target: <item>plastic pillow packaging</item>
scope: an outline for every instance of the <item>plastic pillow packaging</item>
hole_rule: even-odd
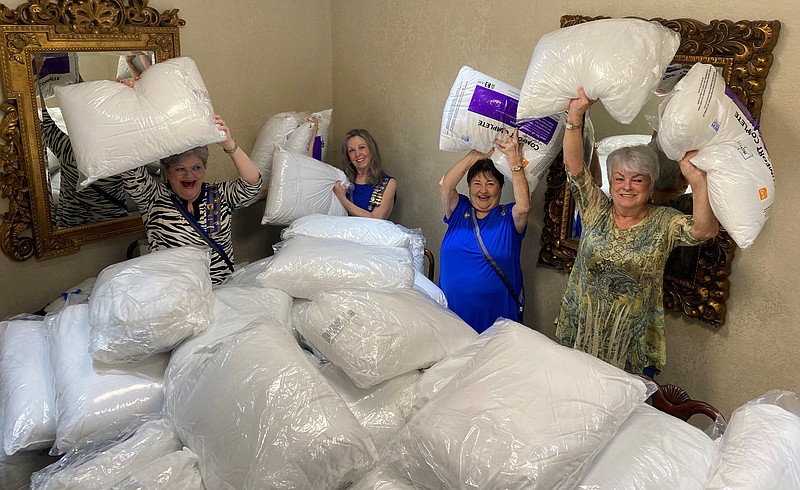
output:
[[[308,113],[288,112],[281,112],[269,117],[262,126],[257,137],[250,155],[252,160],[258,167],[261,173],[262,179],[262,185],[265,189],[269,184],[274,156],[278,146],[286,142],[292,133],[309,115]]]
[[[285,327],[266,315],[232,334],[182,357],[178,365],[170,366],[170,381],[166,385],[165,413],[173,423],[180,438],[199,458],[202,478],[206,488],[306,488],[310,489],[345,488],[375,460],[377,453],[370,434],[361,426],[342,399],[320,373]]]
[[[331,362],[344,370],[358,387],[367,388],[410,371],[427,367],[470,343],[477,335],[473,329],[451,311],[443,307],[419,291],[412,289],[375,289],[360,288],[324,291],[314,296],[311,302],[303,305],[295,326],[302,335]]]
[[[462,488],[568,489],[576,485],[599,453],[629,416],[649,395],[647,387],[641,378],[629,374],[585,353],[559,345],[537,331],[509,320],[500,319],[495,323],[503,325],[459,372],[414,415],[384,451],[382,460],[390,470],[412,482],[414,486],[430,490]]]
[[[279,149],[275,154],[263,217],[261,224],[286,225],[303,216],[316,213],[340,216],[347,216],[347,211],[333,192],[333,185],[340,180],[346,187],[349,183],[343,171],[335,167],[302,154]]]
[[[519,125],[516,117],[520,90],[464,65],[460,70],[448,96],[443,112],[439,144],[440,150],[461,152],[474,149],[486,154],[492,147],[501,130],[506,129],[511,133],[519,127],[519,137],[523,144],[523,156],[528,162],[524,169],[530,192],[534,190],[561,149],[564,129],[564,118],[560,114],[529,120]],[[504,154],[497,149],[491,157],[499,171],[510,181],[514,177]]]
[[[114,81],[100,80],[54,88],[68,129],[80,175],[79,187],[84,188],[96,180],[126,171],[196,147],[225,141],[225,133],[217,128],[209,95],[195,62],[189,57],[176,57],[153,65],[143,72],[132,88]]]
[[[772,164],[757,122],[725,83],[722,77],[713,65],[696,63],[659,106],[659,129],[657,137],[658,144],[668,158],[680,161],[689,150],[699,150],[690,161],[707,174],[709,200],[715,216],[740,248],[745,248],[752,244],[768,218],[774,200],[775,188]]]
[[[211,304],[212,288],[209,270],[210,257],[208,249],[190,246],[183,246],[154,252],[107,267],[99,274],[89,301],[89,318],[91,326],[89,350],[94,360],[104,363],[119,363],[136,362],[156,353],[170,351],[184,339],[207,329],[211,319]]]
[[[626,18],[597,20],[560,29],[541,36],[535,47],[520,93],[517,120],[524,120],[543,117],[568,110],[570,100],[578,96],[578,87],[583,86],[589,99],[599,99],[611,117],[623,124],[630,124],[659,85],[680,44],[680,35],[656,22]]]

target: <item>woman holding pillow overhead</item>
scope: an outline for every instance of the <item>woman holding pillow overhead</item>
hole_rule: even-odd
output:
[[[389,219],[396,199],[397,180],[382,171],[380,152],[376,142],[370,133],[363,129],[353,129],[346,134],[342,147],[343,159],[346,163],[344,171],[353,186],[349,190],[340,182],[334,183],[333,192],[351,216],[385,219]]]
[[[583,222],[583,228],[573,269],[570,274],[556,323],[556,335],[563,345],[579,349],[625,370],[653,376],[666,362],[662,289],[664,268],[669,254],[675,246],[695,245],[717,235],[718,225],[708,202],[706,174],[691,163],[690,159],[696,152],[688,152],[680,162],[681,171],[691,186],[693,193],[693,215],[685,215],[672,208],[652,205],[654,185],[659,176],[658,157],[652,148],[644,145],[622,148],[611,153],[606,161],[610,185],[610,199],[592,179],[583,162],[583,143],[580,130],[586,112],[595,101],[589,99],[582,88],[578,88],[578,97],[570,102],[563,145],[564,161],[571,188]]]
[[[215,116],[215,122],[218,128],[226,133],[226,139],[220,145],[233,162],[239,175],[238,179],[216,183],[205,182],[208,148],[204,146],[162,159],[162,183],[141,167],[123,173],[125,189],[139,208],[145,225],[150,251],[188,245],[207,246],[211,248],[211,276],[213,284],[221,284],[233,271],[232,214],[235,209],[249,205],[257,199],[261,185],[260,171],[247,154],[237,145],[225,123],[219,116]]]
[[[512,172],[515,203],[500,205],[500,199],[504,178],[489,158],[494,149],[485,154],[472,150],[445,173],[439,184],[445,222],[448,228],[441,246],[440,286],[446,296],[450,309],[480,333],[501,317],[521,322],[524,302],[520,256],[522,241],[525,236],[530,205],[530,194],[523,168],[527,163],[523,158],[517,130],[511,135],[504,129],[495,144],[507,157]],[[456,187],[466,174],[470,196],[458,194]]]

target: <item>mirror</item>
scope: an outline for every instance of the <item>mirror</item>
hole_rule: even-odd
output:
[[[94,192],[93,197],[102,206],[91,206],[92,213],[71,212],[72,220],[64,220],[60,213],[77,202],[73,188],[67,189],[61,164],[49,159],[43,135],[41,99],[54,115],[57,111],[51,89],[56,84],[74,83],[79,75],[86,80],[123,78],[131,73],[122,64],[126,55],[148,57],[153,63],[180,55],[179,27],[185,25],[176,9],[160,12],[148,6],[148,0],[39,0],[23,3],[14,10],[0,3],[0,62],[4,100],[1,104],[0,136],[4,144],[0,149],[0,197],[9,200],[9,211],[0,216],[0,247],[13,260],[26,260],[34,256],[43,259],[78,252],[80,244],[128,233],[144,231],[141,219],[128,202],[119,202],[119,195],[110,195],[106,187]]]
[[[718,66],[726,82],[756,120],[760,119],[762,97],[773,58],[771,53],[777,41],[780,29],[780,21],[747,21],[713,20],[709,25],[692,19],[669,20],[658,18],[649,20],[656,21],[680,34],[681,43],[673,62],[681,64],[706,63]],[[736,245],[722,228],[716,237],[696,247],[680,247],[674,251],[667,263],[664,279],[664,307],[715,326],[724,325],[729,287],[729,275]],[[566,178],[563,162],[560,155],[549,170],[545,195],[545,208],[539,262],[569,271],[574,262],[578,245],[574,232],[575,207]],[[642,133],[642,128],[633,128],[593,113],[593,122],[596,129],[602,127],[600,134],[631,134]],[[594,17],[567,15],[561,17],[561,28],[608,17]]]
[[[154,52],[61,52],[34,53],[33,58],[34,81],[38,106],[37,112],[43,140],[42,152],[46,155],[48,194],[51,204],[52,226],[57,230],[102,222],[123,217],[138,215],[137,207],[124,191],[121,176],[114,176],[98,180],[84,189],[78,189],[79,174],[68,133],[55,93],[55,87],[68,85],[82,81],[111,80],[125,83],[132,80],[154,62]]]

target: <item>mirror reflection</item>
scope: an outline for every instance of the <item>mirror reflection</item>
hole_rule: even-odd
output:
[[[42,137],[43,152],[46,156],[46,175],[51,205],[53,225],[54,229],[64,229],[138,214],[137,208],[123,190],[121,177],[115,176],[99,180],[84,189],[78,189],[79,176],[66,125],[60,110],[56,93],[56,87],[87,81],[110,80],[128,84],[140,76],[141,72],[155,61],[154,52],[130,51],[126,52],[55,52],[35,53],[33,61],[39,120]],[[153,172],[158,172],[158,165],[153,165]]]

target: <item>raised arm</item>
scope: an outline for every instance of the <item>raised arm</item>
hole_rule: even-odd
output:
[[[515,205],[512,209],[512,214],[517,232],[522,233],[527,225],[528,217],[530,209],[530,193],[527,179],[524,170],[524,160],[522,152],[522,145],[519,141],[519,132],[517,128],[509,137],[508,131],[504,129],[499,137],[495,141],[501,152],[505,155],[512,173],[512,182],[515,201]]]
[[[472,150],[449,169],[447,171],[440,180],[439,185],[440,196],[445,217],[449,218],[452,212],[458,204],[458,194],[455,188],[474,164],[480,160],[490,157],[494,151],[493,147],[488,153],[482,153],[476,150]]]
[[[236,168],[240,178],[250,184],[255,184],[259,182],[260,178],[260,173],[258,168],[246,153],[238,145],[233,138],[229,129],[226,124],[219,115],[215,115],[214,118],[217,128],[224,131],[226,135],[226,140],[220,143],[223,149],[232,159]]]
[[[584,168],[582,128],[585,114],[589,108],[597,100],[591,100],[587,97],[583,87],[578,87],[578,93],[579,97],[571,100],[567,115],[567,120],[568,125],[564,135],[563,144],[563,151],[565,168],[571,175],[577,175]]]
[[[696,149],[686,153],[686,154],[680,162],[681,171],[691,186],[693,201],[693,220],[692,235],[696,240],[703,241],[710,239],[717,235],[719,229],[717,220],[711,208],[708,196],[707,181],[707,177],[706,172],[696,167],[690,160],[697,154]]]

